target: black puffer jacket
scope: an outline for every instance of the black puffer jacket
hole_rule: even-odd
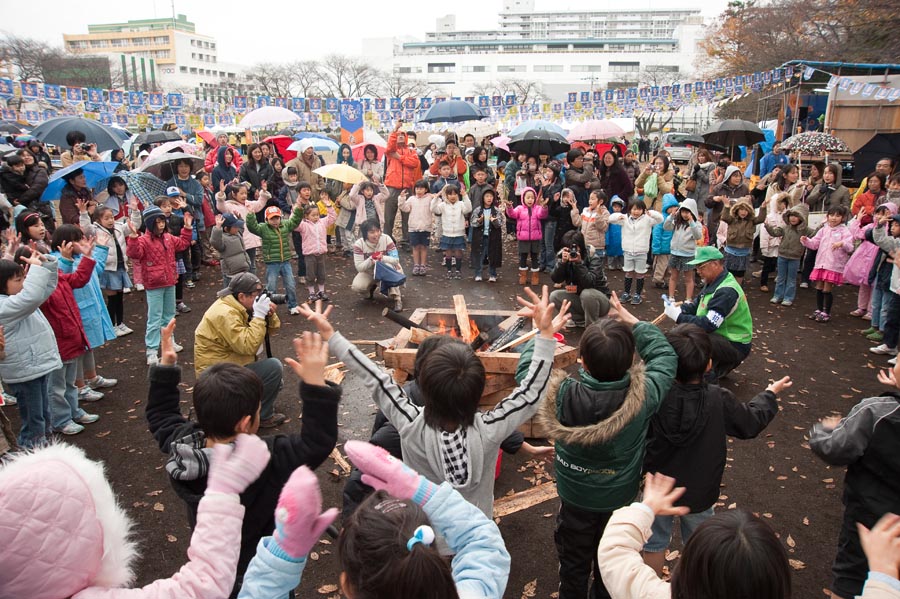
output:
[[[585,289],[596,289],[610,297],[607,279],[603,265],[604,259],[596,256],[593,246],[588,246],[587,250],[588,260],[579,262],[563,262],[561,253],[567,249],[564,247],[557,255],[557,264],[550,276],[554,283],[576,284],[579,295]]]

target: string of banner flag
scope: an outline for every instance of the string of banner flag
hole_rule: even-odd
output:
[[[383,128],[400,117],[411,123],[422,117],[432,105],[449,99],[470,101],[480,107],[491,122],[506,122],[531,118],[574,121],[588,118],[629,117],[648,111],[676,111],[686,106],[723,103],[776,86],[790,84],[794,78],[811,79],[816,70],[830,75],[828,90],[836,87],[853,95],[893,102],[900,98],[900,89],[856,81],[801,64],[782,67],[750,74],[662,86],[652,86],[569,92],[565,102],[542,102],[520,103],[515,94],[454,97],[358,98],[367,127]],[[24,102],[42,102],[51,106],[40,110],[0,108],[1,119],[36,124],[57,116],[77,115],[95,119],[107,125],[161,126],[169,122],[181,127],[204,128],[239,125],[241,117],[252,109],[268,106],[277,106],[296,112],[303,126],[327,126],[338,123],[342,100],[335,97],[275,97],[267,95],[236,96],[228,103],[193,99],[180,93],[73,87],[0,78],[0,101],[18,97]]]

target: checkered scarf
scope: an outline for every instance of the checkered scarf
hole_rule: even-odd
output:
[[[463,486],[468,482],[469,476],[466,429],[460,426],[456,431],[452,432],[441,431],[441,448],[444,476],[445,480],[455,487]]]

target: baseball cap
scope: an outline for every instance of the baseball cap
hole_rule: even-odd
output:
[[[724,259],[723,255],[719,250],[714,247],[708,246],[702,246],[696,249],[695,258],[687,263],[689,265],[696,266],[711,261]]]
[[[248,272],[243,272],[232,277],[227,287],[217,292],[217,297],[221,298],[230,295],[238,293],[248,294],[262,290],[262,285],[259,278],[255,275]]]
[[[181,195],[181,189],[176,186],[169,186],[166,191],[166,195],[169,197],[177,197]]]
[[[223,227],[244,227],[244,222],[232,214],[224,214],[223,221]]]
[[[275,206],[268,206],[265,211],[265,219],[267,220],[274,217],[281,217],[282,213],[279,207]]]

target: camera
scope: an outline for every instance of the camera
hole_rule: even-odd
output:
[[[576,257],[579,255],[580,249],[578,245],[577,244],[573,244],[568,248],[567,249],[568,255],[571,257]]]
[[[282,305],[287,303],[287,299],[286,294],[272,293],[267,292],[269,291],[264,291],[260,293],[261,297],[263,295],[268,296],[272,303],[278,305]]]
[[[79,145],[79,149],[83,152],[88,152],[91,150],[92,144],[88,143],[80,143]]]

